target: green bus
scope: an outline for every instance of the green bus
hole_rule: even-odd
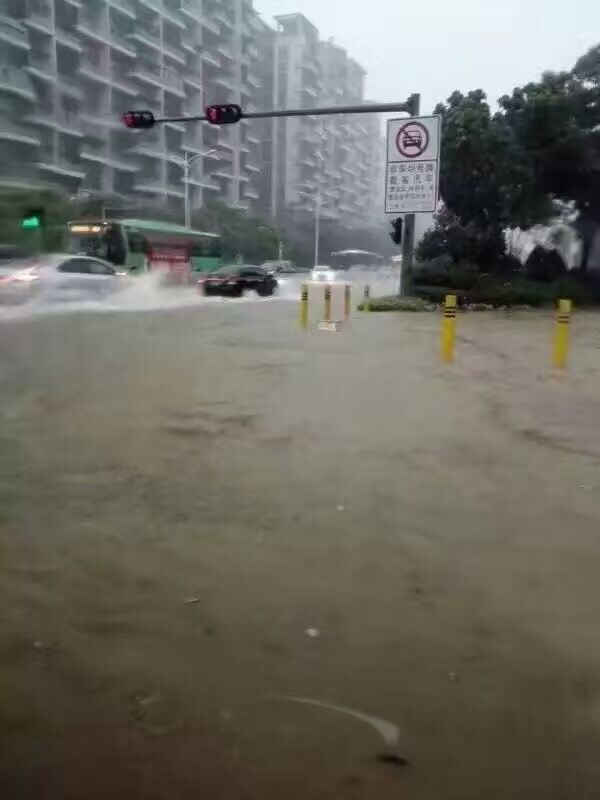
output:
[[[68,251],[72,253],[81,253],[106,259],[115,265],[123,267],[133,273],[142,273],[151,269],[153,257],[160,259],[160,254],[170,249],[177,253],[185,253],[190,263],[192,272],[208,272],[218,268],[221,258],[221,238],[219,234],[197,231],[177,224],[141,219],[115,219],[113,220],[89,220],[73,221],[68,223]]]

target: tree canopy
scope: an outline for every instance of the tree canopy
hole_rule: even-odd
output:
[[[193,217],[194,227],[222,234],[223,257],[229,259],[240,258],[244,261],[259,264],[266,260],[277,258],[279,246],[279,235],[276,229],[267,222],[251,215],[241,209],[233,208],[220,201],[212,201],[197,211]]]
[[[600,225],[600,44],[580,58],[570,72],[545,72],[539,82],[532,82],[499,99],[499,111],[492,113],[484,91],[477,89],[466,94],[455,92],[435,109],[442,119],[441,167],[440,192],[446,211],[438,216],[435,230],[427,234],[420,250],[421,254],[442,248],[456,261],[472,257],[480,267],[492,268],[504,251],[503,230],[509,227],[527,228],[535,224],[548,221],[554,214],[554,201],[572,204],[579,213],[579,226],[582,234]]]

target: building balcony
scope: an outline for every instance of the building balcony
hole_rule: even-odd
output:
[[[69,31],[56,27],[56,43],[77,53],[82,53],[84,48],[74,32]]]
[[[0,123],[0,141],[4,141],[18,143],[38,147],[41,143],[40,138],[36,136],[32,130],[25,125],[7,120],[5,120]]]
[[[124,127],[119,115],[104,112],[101,112],[97,115],[90,113],[82,112],[79,116],[83,130],[89,135],[86,126],[90,126],[95,130],[108,132],[112,130],[125,131]],[[129,131],[128,136],[135,135],[135,132]],[[108,134],[104,133],[103,136]]]
[[[235,26],[235,21],[225,13],[221,8],[217,7],[212,14],[212,19],[220,23],[222,27],[229,29],[233,29]]]
[[[108,165],[119,171],[129,173],[137,173],[139,169],[138,165],[133,163],[130,158],[128,159],[121,155],[112,153],[108,159]]]
[[[130,40],[113,30],[111,30],[107,40],[110,47],[121,54],[125,55],[132,58],[136,58],[136,51]]]
[[[85,57],[80,62],[80,67],[79,71],[81,76],[90,81],[105,86],[111,86],[113,82],[112,76],[106,73],[103,67],[95,64],[88,58]]]
[[[163,47],[163,53],[165,57],[169,58],[181,66],[185,66],[186,62],[186,58],[177,48],[181,48],[181,45],[176,45],[168,42],[164,42]]]
[[[217,169],[217,170],[210,173],[210,177],[215,177],[220,179],[233,180],[233,175],[225,170],[221,168]]]
[[[88,11],[81,15],[77,25],[77,29],[81,35],[94,40],[98,42],[108,44],[110,38],[110,34],[104,19],[97,14]]]
[[[226,43],[221,41],[213,46],[213,50],[218,58],[219,55],[228,60],[231,61],[234,59],[233,51],[231,47]]]
[[[261,198],[257,190],[252,187],[246,187],[244,191],[244,194],[245,198],[257,200]]]
[[[194,21],[197,21],[200,15],[200,10],[198,6],[198,0],[180,0],[180,10],[181,14],[189,18]]]
[[[50,56],[42,53],[31,53],[29,59],[29,64],[26,68],[29,74],[43,81],[52,82],[56,81],[57,76],[55,63]]]
[[[80,34],[98,43],[105,44],[122,53],[131,57],[136,57],[135,49],[129,40],[107,26],[102,18],[88,12],[81,17],[77,27]]]
[[[163,48],[161,37],[139,26],[137,26],[130,35],[130,38],[160,53]]]
[[[28,36],[26,30],[20,23],[5,15],[0,14],[0,41],[17,48],[28,51],[30,50],[30,46]]]
[[[182,98],[185,97],[182,78],[157,64],[138,60],[130,74],[131,77],[151,85],[158,88],[163,88]]]
[[[199,76],[190,75],[189,73],[184,76],[184,83],[201,92],[203,92],[204,88]]]
[[[186,95],[182,78],[181,77],[166,73],[163,76],[163,87],[165,91],[183,99]]]
[[[201,53],[201,57],[204,62],[216,68],[220,69],[221,65],[221,60],[213,54],[207,50],[203,50]]]
[[[234,89],[234,83],[233,79],[228,77],[225,75],[220,75],[212,79],[211,82],[217,85],[225,88],[231,91],[235,90]]]
[[[80,157],[83,161],[90,161],[103,164],[108,166],[108,157],[105,152],[105,145],[95,146],[89,143],[82,147]]]
[[[33,125],[62,133],[77,138],[84,138],[85,134],[79,115],[73,114],[60,113],[56,114],[48,110],[40,109],[26,119]]]
[[[186,129],[186,124],[181,122],[170,121],[168,122],[162,123],[165,128],[168,128],[181,133],[185,133]],[[180,116],[180,114],[178,113],[173,116]]]
[[[201,143],[195,143],[184,143],[182,146],[182,150],[191,154],[196,155],[203,155],[206,151],[206,146]]]
[[[48,6],[47,13],[41,12],[33,12],[29,13],[24,21],[24,25],[40,33],[50,36],[54,35],[54,27],[50,10]]]
[[[138,155],[157,160],[163,161],[165,158],[165,151],[158,145],[154,145],[150,143],[146,143],[142,144],[139,144],[132,148],[132,152]]]
[[[216,36],[220,36],[220,27],[212,18],[208,17],[205,13],[200,20],[202,27],[208,31]]]
[[[198,177],[189,177],[188,183],[195,186],[208,189],[215,188],[213,185],[204,178]]]
[[[246,164],[245,167],[246,170],[252,173],[256,173],[257,174],[262,172],[262,170],[259,166],[252,164]]]
[[[132,97],[137,97],[139,93],[137,86],[136,86],[123,75],[123,70],[122,65],[113,63],[111,66],[111,78],[113,89],[119,90],[119,91]]]
[[[161,0],[139,0],[140,4],[149,10],[153,11],[169,21],[171,23],[182,30],[186,29],[186,23],[179,12],[166,6]]]
[[[83,99],[83,90],[78,75],[69,75],[59,74],[57,77],[57,90],[63,95],[79,100]]]
[[[165,194],[165,189],[163,184],[160,180],[138,177],[135,188],[136,192],[151,194]]]
[[[246,83],[255,89],[261,88],[262,84],[262,80],[254,73],[248,71],[246,78]]]
[[[165,191],[167,195],[173,197],[177,197],[183,199],[185,195],[185,190],[182,188],[178,188],[172,184],[168,184]]]
[[[33,103],[37,101],[37,96],[29,76],[16,67],[4,65],[0,67],[0,92],[9,93],[27,100]]]
[[[126,16],[130,19],[136,20],[136,12],[133,0],[109,0],[109,4],[111,8],[120,13]]]
[[[76,178],[84,178],[86,174],[81,165],[61,157],[55,158],[52,154],[43,155],[41,160],[37,162],[38,169],[60,176]]]
[[[182,49],[184,50],[189,54],[193,56],[197,55],[200,45],[186,37],[182,39]]]
[[[186,30],[188,25],[187,21],[183,17],[181,11],[173,9],[163,4],[162,14],[165,20],[182,31]]]

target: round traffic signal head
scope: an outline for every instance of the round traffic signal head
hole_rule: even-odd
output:
[[[236,104],[220,104],[216,105],[206,106],[205,113],[207,120],[210,124],[217,125],[237,123],[242,117],[242,110],[240,106]]]
[[[125,126],[132,129],[139,128],[151,128],[155,123],[155,119],[152,111],[128,111],[122,115],[122,120]]]

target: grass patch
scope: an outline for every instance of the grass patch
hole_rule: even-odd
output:
[[[565,298],[570,299],[578,306],[595,304],[596,300],[592,292],[578,281],[567,276],[550,283],[535,282],[522,278],[501,282],[488,276],[481,276],[478,285],[466,290],[449,286],[415,285],[413,289],[415,295],[429,302],[439,304],[443,303],[446,294],[457,294],[459,306],[471,304],[484,304],[496,307],[528,306],[537,307],[554,305],[558,299]]]
[[[400,297],[392,295],[392,296],[377,297],[371,298],[366,304],[363,300],[357,307],[359,311],[363,311],[367,310],[375,312],[390,311],[401,311],[412,312],[429,311],[434,310],[435,307],[424,299],[419,297]]]

